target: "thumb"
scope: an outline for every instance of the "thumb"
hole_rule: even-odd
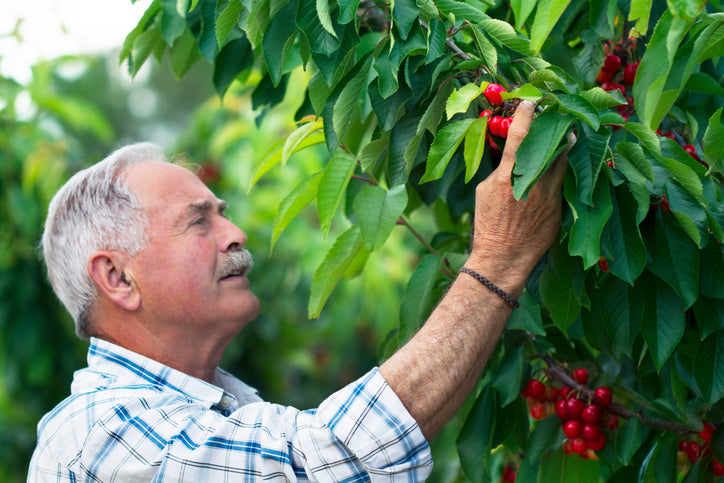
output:
[[[528,132],[533,119],[535,104],[530,101],[523,101],[518,106],[515,111],[512,122],[509,129],[504,150],[499,168],[502,174],[510,178],[515,161],[515,153]]]

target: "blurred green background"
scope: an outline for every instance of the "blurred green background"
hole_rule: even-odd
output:
[[[57,189],[76,171],[99,160],[124,143],[145,140],[159,142],[169,154],[187,157],[183,162],[195,163],[209,186],[230,204],[229,216],[248,233],[248,247],[255,256],[255,267],[249,279],[262,304],[261,314],[229,347],[221,365],[257,388],[265,399],[302,408],[315,407],[323,398],[378,364],[378,347],[397,326],[399,300],[423,247],[407,232],[397,229],[383,250],[373,252],[361,275],[339,285],[318,320],[307,319],[307,302],[312,275],[336,236],[347,227],[340,215],[326,240],[320,233],[315,205],[309,206],[287,227],[270,254],[271,227],[280,201],[305,177],[321,169],[329,154],[320,146],[294,154],[284,171],[276,168],[249,191],[251,175],[267,148],[294,129],[293,116],[303,96],[291,88],[284,102],[273,109],[252,109],[250,97],[256,78],[235,83],[222,101],[213,93],[211,67],[200,62],[179,82],[165,61],[147,64],[131,83],[119,64],[117,51],[104,55],[70,55],[35,63],[27,83],[0,74],[0,448],[0,482],[25,481],[38,419],[68,395],[73,372],[85,366],[86,342],[76,339],[71,320],[46,283],[44,269],[37,250],[48,203]],[[436,481],[453,481],[460,477],[453,441],[458,430],[451,428],[436,439]],[[430,219],[417,218],[414,224],[424,234],[435,233]],[[289,83],[301,86],[302,70]]]

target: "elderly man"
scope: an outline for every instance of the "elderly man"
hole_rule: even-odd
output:
[[[449,419],[471,391],[500,335],[531,270],[555,237],[560,224],[561,188],[566,162],[559,160],[538,183],[526,202],[513,199],[510,180],[516,149],[527,132],[533,116],[534,105],[524,101],[517,110],[500,166],[477,189],[474,242],[466,267],[420,331],[389,360],[323,401],[319,408],[303,411],[262,401],[254,390],[217,367],[226,346],[258,313],[259,305],[246,276],[252,261],[245,249],[246,235],[223,215],[226,206],[190,170],[164,161],[161,150],[145,143],[120,149],[101,162],[73,176],[52,200],[42,242],[50,283],[75,320],[78,334],[90,338],[87,368],[75,373],[70,396],[40,421],[37,447],[30,466],[29,481],[252,481],[261,479],[315,481],[420,481],[428,476],[432,465],[428,442]]]

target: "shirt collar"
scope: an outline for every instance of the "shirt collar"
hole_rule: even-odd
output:
[[[213,385],[207,382],[179,371],[146,357],[104,340],[92,337],[88,351],[88,370],[92,374],[103,377],[104,386],[152,385],[166,391],[170,390],[210,406],[220,405],[225,409],[235,410],[239,405],[262,400],[257,396],[257,391],[221,369],[217,369]],[[98,377],[84,378],[89,375],[81,372],[74,377],[73,392],[83,390],[82,386],[94,385],[94,388],[85,387],[85,391],[96,389],[99,383]]]

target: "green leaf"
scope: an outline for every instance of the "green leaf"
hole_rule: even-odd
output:
[[[539,287],[541,299],[545,308],[549,310],[551,318],[556,326],[565,334],[570,326],[579,316],[581,305],[578,299],[575,286],[571,282],[575,275],[576,269],[575,259],[569,256],[564,248],[555,243],[549,252],[551,256],[552,266],[546,268],[541,276]]]
[[[316,271],[311,286],[308,313],[310,318],[318,318],[324,305],[334,289],[361,251],[365,250],[357,224],[353,225],[339,237],[326,255],[323,261]]]
[[[363,61],[358,62],[356,73],[346,84],[342,89],[334,105],[333,114],[333,122],[335,131],[341,139],[346,132],[348,126],[360,97],[364,97],[369,81],[369,75],[373,60],[372,56],[368,56]]]
[[[281,160],[282,169],[285,167],[288,160],[292,154],[304,148],[324,141],[323,133],[319,132],[323,125],[323,118],[316,118],[303,124],[290,134],[287,137],[282,150]],[[323,135],[314,137],[312,143],[303,142],[315,134],[321,134]]]
[[[619,352],[631,356],[634,341],[640,332],[641,322],[644,306],[643,297],[638,287],[633,287],[620,279],[609,277],[601,291],[601,312],[603,316],[603,321],[612,340],[615,348]]]
[[[445,111],[448,120],[452,118],[455,114],[467,112],[468,109],[471,102],[482,93],[484,84],[480,86],[473,83],[470,83],[463,86],[462,88],[454,90],[447,99]]]
[[[390,131],[386,131],[379,138],[371,140],[362,150],[359,156],[360,165],[363,172],[370,172],[375,166],[377,162],[388,149],[390,137]]]
[[[502,92],[501,96],[503,100],[514,99],[518,99],[527,100],[531,101],[536,102],[542,99],[543,95],[536,87],[531,84],[524,84],[511,91],[507,92]]]
[[[478,26],[473,25],[470,30],[473,35],[473,37],[476,46],[485,63],[491,70],[495,70],[497,68],[498,60],[498,55],[497,50],[493,44],[483,33]]]
[[[605,225],[612,213],[613,209],[608,181],[602,177],[598,179],[593,195],[593,202],[590,206],[580,201],[576,195],[574,176],[571,171],[567,171],[564,187],[564,196],[570,207],[573,217],[573,225],[569,233],[569,241],[568,245],[569,253],[574,256],[580,256],[583,260],[584,268],[588,268],[596,264],[601,256],[600,249],[600,240]]]
[[[464,158],[466,167],[465,180],[467,184],[473,177],[477,171],[481,162],[485,147],[485,143],[487,124],[487,117],[475,119],[469,128],[465,136],[464,147]]]
[[[317,11],[317,6],[318,0],[299,0],[296,12],[296,24],[306,37],[311,48],[312,52],[324,55],[332,55],[340,46],[340,39],[335,35],[326,30],[321,21]],[[293,24],[290,21],[291,16],[285,15],[282,20],[289,24]]]
[[[176,78],[180,80],[185,75],[188,70],[200,57],[195,39],[190,30],[185,29],[180,36],[176,40],[173,46],[169,51],[169,64]]]
[[[536,117],[533,121],[528,134],[522,142],[516,153],[516,161],[513,171],[513,189],[515,198],[519,199],[527,196],[527,193],[552,162],[562,140],[571,122],[571,118],[555,112],[546,111]]]
[[[667,5],[675,17],[687,20],[693,20],[702,13],[705,2],[704,0],[667,0]]]
[[[724,168],[724,127],[722,123],[722,115],[724,107],[720,107],[709,119],[702,143],[704,158],[710,166],[709,172],[721,172]]]
[[[481,10],[472,4],[460,2],[455,0],[436,0],[435,4],[442,14],[454,23],[455,18],[465,19],[474,24],[480,23],[489,17]],[[483,6],[480,3],[478,5]]]
[[[273,223],[273,227],[271,239],[270,254],[273,250],[276,242],[283,231],[302,209],[310,203],[317,195],[317,190],[321,177],[321,172],[309,177],[303,181],[280,203]]]
[[[442,257],[434,255],[427,255],[422,260],[409,279],[400,307],[400,321],[399,338],[400,346],[408,341],[416,332],[431,313],[433,306],[437,303],[436,290],[437,281],[441,275],[440,270],[442,266]]]
[[[656,442],[646,456],[639,470],[639,477],[638,481],[641,483],[674,483],[678,480],[676,479],[677,465],[677,449],[678,443],[676,434],[672,432],[664,432],[662,436]]]
[[[480,27],[491,37],[501,44],[511,49],[524,55],[535,56],[536,52],[530,47],[530,41],[519,35],[511,25],[504,21],[490,18],[485,18],[478,22]],[[467,18],[475,23],[471,18]]]
[[[329,0],[316,0],[316,9],[317,13],[320,23],[324,29],[331,35],[336,38],[338,37],[333,27],[330,13]]]
[[[576,178],[576,197],[585,204],[593,207],[593,192],[608,150],[608,143],[611,136],[610,130],[604,128],[595,133],[588,125],[581,125],[578,130],[577,141],[570,150],[567,156]]]
[[[169,46],[173,45],[174,41],[183,33],[186,26],[186,20],[179,12],[177,8],[177,0],[162,0],[161,32],[164,39]]]
[[[667,198],[672,212],[684,230],[699,248],[702,248],[708,238],[708,220],[705,209],[676,183],[671,180],[666,180],[664,187],[664,193]]]
[[[350,22],[356,18],[356,14],[360,1],[358,0],[337,0],[340,8],[340,12],[338,21],[342,24],[346,24]]]
[[[560,448],[549,458],[544,458],[540,467],[538,478],[538,483],[599,483],[599,460],[585,460],[576,454],[570,455],[566,455]]]
[[[641,185],[645,185],[647,180],[653,183],[655,179],[654,171],[641,146],[636,143],[620,142],[616,144],[616,150],[621,156],[616,157],[615,168],[623,174],[626,179],[633,183]]]
[[[658,123],[663,116],[654,114],[661,101],[665,85],[671,69],[677,49],[688,28],[688,22],[675,18],[667,9],[661,17],[654,30],[653,34],[638,68],[635,83],[633,87],[633,93],[636,111],[643,124],[653,130],[658,127]]]
[[[515,17],[516,23],[516,29],[521,31],[521,28],[528,18],[533,11],[537,3],[537,0],[512,0],[510,3]]]
[[[689,91],[715,95],[724,96],[724,87],[715,79],[709,74],[701,72],[694,72],[689,78],[685,85],[684,89]]]
[[[686,323],[684,315],[684,308],[679,297],[674,293],[672,289],[657,279],[653,287],[648,290],[641,330],[643,338],[647,345],[657,370],[660,371],[673,353],[684,333]]]
[[[405,185],[399,185],[387,191],[381,187],[367,184],[355,198],[353,206],[358,218],[361,233],[366,248],[371,251],[381,248],[391,233],[394,227],[407,206],[407,193]]]
[[[551,416],[539,422],[530,434],[528,449],[526,455],[526,459],[530,462],[536,462],[540,460],[544,454],[552,448],[559,438],[560,430],[560,420]]]
[[[538,53],[556,24],[572,0],[539,0],[538,3],[535,16],[530,35],[531,40],[530,45],[531,49],[536,53]]]
[[[659,139],[656,133],[647,126],[640,123],[632,122],[626,122],[623,127],[633,134],[649,152],[658,158],[661,157],[661,149]]]
[[[461,430],[456,443],[461,464],[466,476],[472,481],[490,481],[490,451],[497,420],[496,416],[499,410],[496,391],[488,384],[483,389],[474,404]]]
[[[525,289],[518,299],[520,307],[511,314],[507,326],[508,329],[514,329],[523,330],[535,335],[544,335],[546,334],[539,305]]]
[[[559,111],[571,114],[587,123],[594,131],[598,131],[600,124],[599,116],[596,108],[583,96],[572,94],[560,94],[555,97],[560,103]]]
[[[641,445],[642,441],[642,425],[640,419],[633,417],[623,423],[617,430],[615,438],[615,444],[616,452],[620,462],[624,465],[628,465],[634,455]]]
[[[135,43],[139,37],[152,23],[161,9],[161,0],[153,0],[152,2],[145,11],[137,24],[124,40],[119,57],[121,62],[127,58],[135,64],[136,63],[135,59],[129,58]],[[129,66],[129,70],[134,71],[134,67],[135,66]],[[135,67],[136,72],[141,65],[140,64]]]
[[[435,135],[447,99],[453,87],[451,81],[443,85],[437,92],[432,100],[428,105],[423,115],[419,121],[416,130],[415,135],[406,148],[404,156],[404,161],[407,165],[411,165],[414,160],[425,132],[428,131]]]
[[[243,8],[241,0],[229,0],[229,1],[225,8],[220,12],[216,21],[216,37],[219,48],[223,46],[228,36],[238,21]]]
[[[724,331],[721,330],[703,340],[699,345],[694,364],[694,375],[698,386],[707,403],[712,405],[718,402],[724,395]]]
[[[262,44],[263,48],[263,53],[266,65],[274,86],[278,86],[285,68],[285,63],[297,34],[297,26],[289,20],[296,10],[297,6],[296,1],[290,1],[273,17],[267,29],[263,34]],[[309,4],[307,7],[312,9],[311,15],[316,16],[316,12]]]
[[[213,83],[219,97],[223,97],[229,86],[239,73],[253,66],[254,59],[251,45],[245,35],[228,42],[219,52],[214,64]]]
[[[629,12],[628,21],[636,23],[631,32],[631,36],[644,36],[647,34],[651,7],[652,5],[652,0],[631,0]]]
[[[509,353],[504,361],[498,370],[492,385],[499,392],[501,399],[501,406],[506,406],[518,398],[523,384],[523,380],[525,365],[525,347],[519,347]]]
[[[475,119],[468,118],[450,123],[441,129],[437,134],[431,146],[428,156],[426,170],[419,183],[423,183],[436,180],[441,178],[450,160],[460,144],[463,140],[468,129]]]
[[[627,189],[617,189],[612,191],[613,211],[604,229],[603,238],[608,243],[606,247],[611,253],[605,253],[608,259],[608,267],[612,274],[632,285],[644,269],[647,259],[647,252],[638,226],[637,213],[637,202]]]
[[[701,338],[705,338],[718,331],[724,328],[724,299],[718,298],[712,298],[702,295],[697,300],[693,307],[696,321],[699,328]]]
[[[697,298],[699,291],[699,262],[698,249],[686,233],[677,222],[675,218],[662,210],[657,210],[655,227],[653,240],[646,243],[652,252],[653,258],[649,264],[649,269],[672,287],[684,302],[684,308],[689,308]]]
[[[392,16],[397,26],[401,41],[407,40],[408,35],[418,17],[418,9],[415,0],[394,0],[392,3]]]
[[[613,93],[606,91],[599,87],[594,87],[594,88],[581,92],[580,96],[585,99],[597,110],[607,109],[613,107],[624,104],[626,103],[614,97],[616,94],[621,92],[617,90]]]
[[[329,230],[332,218],[338,207],[348,182],[354,171],[356,164],[356,159],[339,147],[333,154],[322,175],[318,190],[317,204],[321,228],[324,235],[326,236]]]
[[[702,295],[724,299],[724,257],[721,249],[721,245],[710,241],[701,252],[701,264],[700,291]]]

